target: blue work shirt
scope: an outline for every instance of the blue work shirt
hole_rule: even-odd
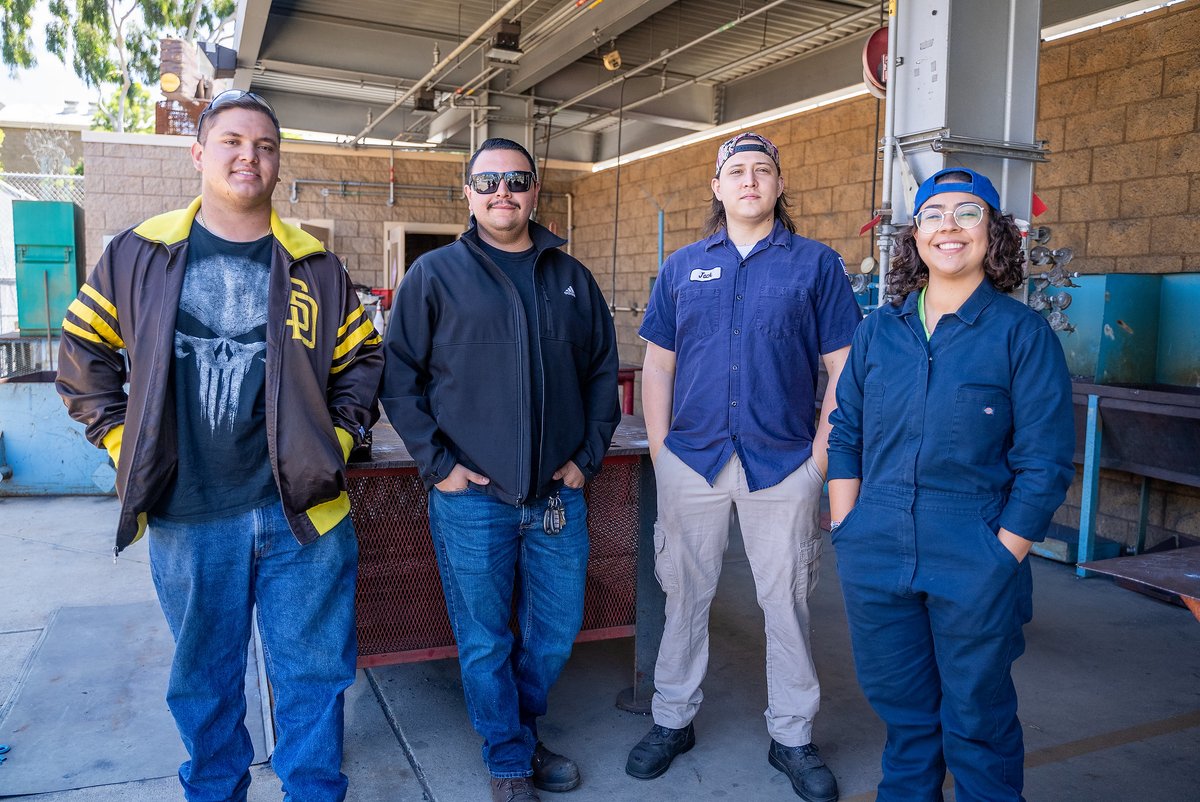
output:
[[[918,292],[911,292],[900,307],[885,305],[871,314],[857,331],[837,388],[838,407],[831,416],[828,479],[861,478],[863,497],[877,490],[914,499],[919,491],[995,497],[1002,503],[999,525],[1028,540],[1043,540],[1053,514],[1062,502],[1073,479],[1074,425],[1071,382],[1060,342],[1044,319],[1019,301],[1000,294],[986,278],[956,313],[943,316],[928,340],[919,317]]]
[[[724,230],[675,252],[663,264],[639,333],[645,340],[676,353],[672,421],[665,443],[672,453],[712,484],[735,450],[744,468],[751,492],[776,485],[809,459],[815,432],[815,396],[820,356],[848,346],[862,315],[851,291],[841,257],[828,246],[791,233],[777,220],[771,233],[742,258]]]

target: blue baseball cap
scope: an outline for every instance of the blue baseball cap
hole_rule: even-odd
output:
[[[939,171],[924,181],[918,190],[914,202],[914,216],[929,199],[938,194],[953,192],[961,192],[974,195],[982,200],[998,214],[1001,210],[1001,204],[999,194],[989,178],[973,170],[963,167],[951,167]],[[952,181],[938,183],[939,178],[952,173],[966,174],[971,177],[970,182]]]

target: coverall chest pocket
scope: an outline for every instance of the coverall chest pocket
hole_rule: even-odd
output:
[[[709,337],[717,331],[720,322],[721,300],[721,290],[716,288],[690,287],[681,291],[678,298],[678,328],[680,332],[699,338]]]
[[[763,286],[760,291],[755,320],[755,327],[774,339],[794,338],[801,333],[801,322],[808,306],[808,292],[805,288],[774,286]]]
[[[995,464],[1003,460],[1012,428],[1012,412],[1010,399],[1001,391],[993,388],[971,387],[960,387],[956,392],[951,445],[951,452],[954,458],[969,464]]]

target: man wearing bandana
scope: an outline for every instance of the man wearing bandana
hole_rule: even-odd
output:
[[[655,670],[654,727],[630,752],[625,771],[635,778],[650,779],[665,773],[674,758],[696,746],[693,722],[700,706],[709,650],[708,619],[728,541],[731,507],[735,507],[766,627],[768,763],[788,777],[797,795],[810,802],[834,802],[838,796],[836,780],[819,755],[811,734],[821,695],[810,650],[808,597],[817,579],[821,541],[818,514],[827,461],[828,416],[836,404],[834,391],[860,317],[840,255],[827,246],[798,235],[789,213],[777,148],[764,136],[743,132],[720,145],[711,186],[713,203],[700,240],[674,253],[662,266],[640,333],[647,343],[643,381],[643,407],[658,486],[658,518],[655,535],[656,575],[666,594],[666,622]],[[818,424],[816,417],[817,372],[823,363],[829,377]]]

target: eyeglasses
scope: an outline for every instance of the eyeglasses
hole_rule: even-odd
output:
[[[972,229],[981,223],[984,217],[984,209],[980,204],[969,202],[958,206],[951,212],[955,222],[961,229]],[[934,233],[942,227],[946,214],[939,208],[928,208],[920,211],[915,218],[915,223],[918,229],[925,233]]]
[[[530,171],[508,171],[506,172],[482,172],[472,174],[468,179],[467,183],[474,191],[480,194],[492,194],[498,191],[502,179],[506,184],[511,193],[521,193],[529,191],[535,183],[534,173]]]
[[[280,127],[276,114],[271,107],[261,96],[249,91],[237,89],[231,89],[222,92],[212,99],[199,118],[197,126],[197,139],[204,129],[206,119],[223,108],[230,106],[245,98],[249,100],[269,117],[278,131]]]

